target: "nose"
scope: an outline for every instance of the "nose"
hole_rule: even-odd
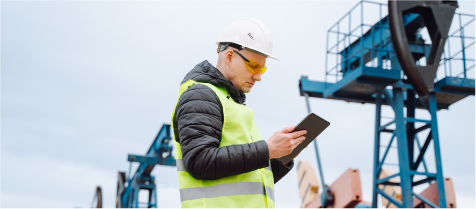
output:
[[[253,74],[252,78],[256,81],[261,81],[261,73],[255,73],[257,74]]]

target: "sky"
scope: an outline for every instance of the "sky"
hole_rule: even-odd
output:
[[[214,65],[217,61],[215,43],[226,26],[239,17],[254,17],[265,23],[272,34],[274,42],[273,54],[282,61],[267,60],[268,71],[247,95],[247,106],[253,110],[255,121],[263,138],[267,139],[276,131],[299,122],[307,113],[304,97],[299,96],[298,81],[303,74],[314,80],[324,81],[327,30],[355,5],[358,1],[281,1],[277,2],[155,1],[128,2],[124,1],[48,1],[26,2],[1,1],[1,202],[0,207],[90,207],[96,185],[102,187],[105,207],[115,207],[117,171],[128,171],[127,154],[145,154],[163,124],[170,123],[171,112],[177,100],[179,84],[185,74],[201,61],[207,60]],[[359,104],[333,100],[310,98],[311,110],[330,122],[331,126],[317,138],[326,183],[331,185],[347,168],[359,169],[364,201],[371,201],[375,106],[371,104]],[[444,176],[452,178],[458,207],[475,207],[475,103],[473,95],[456,103],[448,109],[437,112]],[[156,166],[153,172],[158,189],[159,207],[180,207],[180,201],[176,167]],[[296,170],[294,169],[275,186],[276,207],[300,207]],[[314,150],[307,148],[295,159],[309,161],[318,174]],[[475,15],[475,3],[472,1],[459,1],[457,12]],[[426,159],[430,171],[435,170],[431,148]],[[396,151],[390,151],[388,161],[397,162]],[[417,110],[417,117],[429,118],[427,111]],[[393,116],[390,107],[383,107],[384,116]],[[376,10],[369,10],[364,17],[376,17]],[[469,76],[474,78],[474,68]],[[416,188],[417,193],[425,188]]]

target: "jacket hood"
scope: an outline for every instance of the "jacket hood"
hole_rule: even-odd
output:
[[[223,76],[221,72],[206,60],[205,60],[195,66],[184,78],[181,83],[182,84],[189,80],[193,80],[199,82],[205,83],[209,83],[217,87],[222,87],[226,89],[234,101],[240,104],[244,104],[246,97],[244,93],[236,88],[231,81],[229,81]]]

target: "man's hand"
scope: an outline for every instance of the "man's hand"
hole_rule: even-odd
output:
[[[293,149],[305,140],[305,136],[301,136],[308,132],[304,130],[300,131],[292,132],[295,128],[295,126],[290,126],[276,132],[269,138],[267,142],[269,151],[269,155],[270,159],[282,157],[287,155],[291,153]]]

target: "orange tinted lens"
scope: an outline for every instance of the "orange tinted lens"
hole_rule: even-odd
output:
[[[247,59],[251,62],[245,62],[246,66],[247,66],[251,73],[255,74],[259,73],[263,74],[266,70],[266,67],[263,67],[262,65],[255,61],[250,59]]]
[[[266,72],[267,68],[266,66],[261,69],[261,74],[264,74]]]

